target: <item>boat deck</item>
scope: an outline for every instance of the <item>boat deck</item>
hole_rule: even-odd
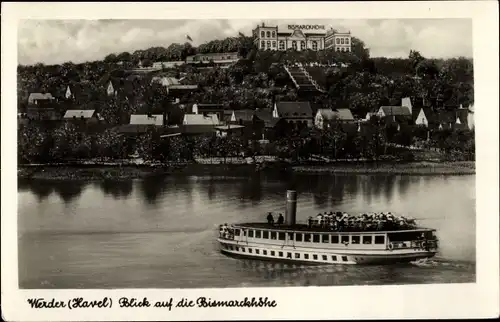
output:
[[[346,233],[384,233],[405,232],[434,231],[434,229],[419,227],[409,229],[405,228],[389,230],[379,230],[375,229],[365,230],[357,230],[350,227],[345,227],[343,231],[333,230],[329,227],[313,226],[309,227],[309,225],[303,224],[286,225],[270,224],[266,222],[254,222],[250,223],[240,223],[230,225],[236,228],[243,228],[266,229],[278,231],[289,231],[312,232],[329,233],[333,232]]]

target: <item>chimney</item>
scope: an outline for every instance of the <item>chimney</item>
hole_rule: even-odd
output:
[[[297,197],[297,192],[294,190],[287,190],[286,200],[285,217],[285,225],[290,226],[295,225],[296,223],[296,219]]]

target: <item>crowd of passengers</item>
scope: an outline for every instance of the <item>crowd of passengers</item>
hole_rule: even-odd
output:
[[[368,213],[357,215],[349,215],[348,213],[337,212],[319,213],[314,219],[311,215],[308,219],[308,228],[318,228],[327,229],[333,231],[372,231],[395,230],[399,230],[412,229],[416,227],[415,219],[402,216],[396,216],[390,213]],[[284,216],[280,213],[276,222],[277,226],[284,225]],[[267,220],[270,225],[275,225],[274,216],[270,212],[267,217]]]

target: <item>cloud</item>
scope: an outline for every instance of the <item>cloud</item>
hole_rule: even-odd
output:
[[[110,53],[130,52],[155,46],[166,47],[172,43],[186,41],[185,35],[189,34],[193,39],[195,45],[215,39],[222,39],[229,36],[237,36],[239,32],[250,35],[252,29],[262,21],[238,19],[240,20],[21,20],[18,27],[18,55],[20,64],[34,64],[40,62],[48,65],[70,61],[76,63],[102,59]],[[363,20],[296,20],[267,20],[266,24],[282,26],[289,23],[300,24],[322,24],[338,29],[349,29],[352,35],[364,41],[366,46],[370,48],[371,56],[400,57],[407,57],[410,49],[418,50],[426,57],[435,57],[472,56],[472,21],[467,19],[433,19],[383,20],[379,19]]]

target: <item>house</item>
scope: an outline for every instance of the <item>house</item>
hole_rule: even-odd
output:
[[[315,117],[314,123],[315,127],[322,130],[327,128],[328,126],[329,128],[329,122],[333,121],[336,117],[336,115],[333,110],[332,110],[328,108],[323,108],[325,109],[318,109],[318,110]]]
[[[407,106],[381,106],[377,112],[376,115],[387,123],[391,123],[406,124],[410,123],[412,120],[412,114]]]
[[[422,107],[418,109],[416,108],[415,107],[414,112],[413,121],[415,125],[420,126],[424,126],[428,128],[432,128],[435,126],[436,122],[436,115],[434,111],[433,111],[431,107]]]
[[[147,125],[162,126],[166,124],[167,120],[167,115],[159,114],[132,114],[130,117],[130,123],[128,124],[135,125]]]
[[[463,108],[461,104],[459,108],[443,110],[437,113],[437,120],[436,125],[439,130],[463,130],[470,129],[470,125],[468,123],[469,110],[467,108]]]
[[[73,121],[84,120],[91,123],[96,123],[105,120],[99,115],[100,114],[95,112],[95,110],[67,110],[63,116],[63,120],[69,121]]]
[[[74,98],[74,96],[71,90],[69,85],[68,85],[65,93],[65,97],[66,99],[70,99]]]
[[[156,83],[166,87],[173,85],[178,85],[180,84],[179,80],[174,77],[162,76],[154,76],[156,77],[152,77],[151,84]]]
[[[212,104],[195,103],[192,107],[192,113],[195,114],[205,115],[206,116],[210,114],[214,114],[217,115],[219,121],[220,120],[224,119],[224,114],[225,106],[221,104]]]
[[[244,130],[245,126],[239,125],[235,125],[227,124],[229,125],[225,125],[215,126],[215,131],[217,136],[221,137],[225,137],[229,135],[242,135]]]
[[[213,63],[217,65],[226,66],[230,65],[236,62],[241,58],[237,52],[229,52],[227,53],[207,53],[203,54],[201,53],[194,55],[186,57],[186,64],[204,64]]]
[[[117,90],[116,90],[114,85],[113,87],[113,82],[110,80],[108,83],[108,85],[106,89],[107,95],[110,96],[116,96],[117,94]]]
[[[216,126],[220,125],[218,116],[215,114],[211,114],[206,116],[201,114],[185,114],[182,124],[182,133],[189,135],[205,134],[214,133]]]
[[[152,67],[152,68],[157,69],[170,68],[174,68],[174,67],[183,65],[186,62],[182,61],[168,61],[166,62],[153,62]]]
[[[282,120],[289,124],[293,125],[297,127],[303,126],[312,127],[313,125],[313,116],[311,107],[309,102],[276,102],[272,114],[273,118]]]
[[[235,124],[244,125],[248,125],[252,123],[254,119],[254,115],[255,111],[250,109],[244,109],[242,110],[233,110],[231,114],[230,121],[231,123]]]
[[[51,93],[30,93],[28,99],[28,104],[33,104],[38,105],[41,103],[45,103],[50,102],[55,99],[54,98]]]

